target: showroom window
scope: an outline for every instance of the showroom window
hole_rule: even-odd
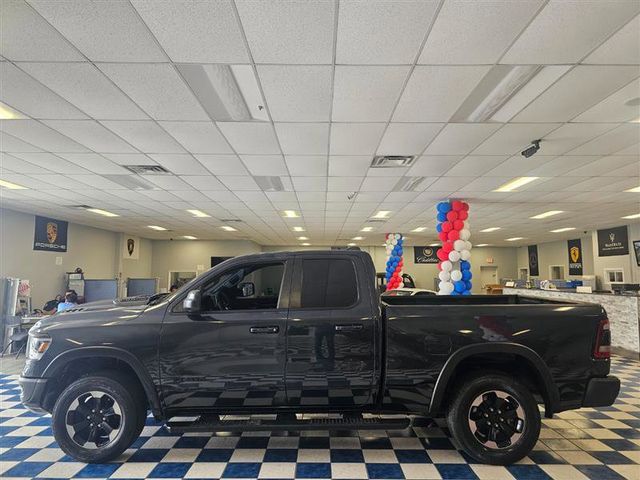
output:
[[[303,261],[302,277],[301,308],[346,308],[355,304],[358,296],[355,268],[352,261],[348,259],[307,259]]]
[[[605,275],[606,283],[624,283],[624,273],[622,269],[605,269]]]

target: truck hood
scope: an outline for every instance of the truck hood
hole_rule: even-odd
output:
[[[33,328],[35,332],[46,331],[52,328],[67,327],[74,327],[86,324],[95,324],[116,322],[133,319],[139,316],[147,307],[146,302],[134,304],[129,303],[123,304],[113,300],[107,301],[97,301],[79,305],[72,309],[44,317],[35,324]]]

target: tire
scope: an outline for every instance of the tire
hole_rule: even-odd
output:
[[[514,379],[500,374],[491,374],[466,380],[458,389],[447,415],[447,424],[454,437],[466,453],[479,462],[496,465],[509,465],[525,457],[532,449],[538,440],[541,426],[541,419],[537,403],[529,390]]]
[[[111,461],[119,456],[135,441],[144,426],[146,414],[146,399],[137,382],[125,375],[108,372],[100,372],[77,380],[66,388],[55,403],[52,414],[52,427],[54,436],[61,449],[73,458],[86,463],[99,463]]]

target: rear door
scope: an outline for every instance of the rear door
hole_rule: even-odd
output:
[[[362,261],[358,256],[316,253],[299,256],[296,260],[292,282],[287,329],[287,351],[285,376],[288,404],[292,407],[344,407],[364,405],[371,401],[374,386],[374,372],[376,368],[376,316],[372,315],[372,295],[369,290],[358,288],[367,282],[371,283],[371,291],[375,290],[374,278],[363,278],[365,269]]]

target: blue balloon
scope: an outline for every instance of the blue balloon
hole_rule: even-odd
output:
[[[460,262],[460,269],[463,270],[470,270],[471,266],[470,262],[466,261],[467,260],[463,260],[461,261]]]
[[[398,256],[402,256],[403,252],[403,251],[401,248],[398,253]]]
[[[472,294],[470,290],[466,290],[461,294],[464,295],[470,295]]]
[[[471,271],[467,270],[464,270],[460,273],[462,273],[462,280],[467,281],[471,279],[472,277]]]
[[[451,210],[451,206],[449,202],[440,202],[437,206],[437,208],[438,212],[442,213],[446,213],[445,214]]]
[[[454,282],[454,287],[457,292],[461,293],[465,290],[467,289],[466,286],[465,282],[460,280],[461,281],[458,281]]]
[[[472,282],[470,281],[466,281],[465,283],[464,281],[467,290],[471,290],[472,288]]]
[[[441,233],[442,231],[442,225],[437,223],[436,228],[437,233]]]
[[[455,291],[452,291],[450,295],[460,295],[460,294],[459,292],[454,290]]]
[[[446,213],[442,212],[439,212],[437,215],[437,219],[439,222],[443,222],[447,220]]]

